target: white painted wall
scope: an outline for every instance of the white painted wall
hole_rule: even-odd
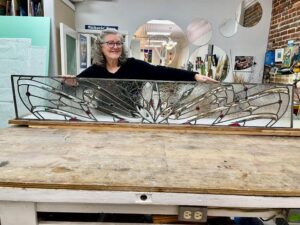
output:
[[[151,0],[115,0],[111,1],[88,1],[76,3],[75,22],[76,29],[84,29],[84,25],[112,25],[119,26],[119,30],[128,31],[129,35],[129,41],[131,41],[131,37],[139,26],[152,19],[167,19],[173,21],[185,31],[189,23],[196,18],[203,18],[207,20],[212,24],[213,30],[212,38],[209,43],[217,46],[223,49],[228,54],[233,64],[234,57],[243,55],[248,56],[254,56],[257,63],[254,73],[248,75],[251,76],[250,82],[256,82],[260,83],[262,79],[264,56],[266,50],[272,9],[272,0],[259,0],[263,9],[263,15],[261,21],[255,26],[251,28],[244,28],[239,25],[237,34],[229,38],[222,36],[219,31],[219,25],[223,23],[225,19],[234,18],[238,7],[242,0]],[[190,54],[198,47],[190,44]]]

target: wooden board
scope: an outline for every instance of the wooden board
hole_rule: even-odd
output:
[[[266,196],[300,196],[300,142],[298,137],[253,136],[237,135],[217,135],[196,133],[140,131],[135,132],[76,129],[45,129],[23,128],[9,128],[0,130],[0,187],[17,187],[52,188],[92,190],[147,191],[192,193],[229,194]]]
[[[39,128],[71,128],[95,130],[104,131],[112,130],[113,131],[143,131],[163,132],[190,133],[218,134],[237,135],[248,135],[271,136],[283,136],[300,137],[300,128],[276,128],[254,127],[247,127],[225,126],[202,126],[186,125],[164,124],[146,124],[124,123],[112,123],[90,122],[64,121],[38,120],[26,120],[17,119],[8,121],[10,124],[17,125]]]

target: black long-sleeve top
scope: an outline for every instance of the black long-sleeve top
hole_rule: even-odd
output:
[[[122,65],[116,73],[110,73],[105,67],[99,66],[94,64],[79,74],[77,77],[94,78],[105,78],[118,79],[153,80],[179,81],[195,81],[194,75],[197,73],[184,70],[161,66],[155,66],[143,61],[132,58],[128,58],[126,62]]]

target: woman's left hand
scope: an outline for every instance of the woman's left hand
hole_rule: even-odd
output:
[[[196,74],[195,77],[196,81],[204,83],[219,83],[219,81],[213,79],[207,76],[199,75],[201,74]]]

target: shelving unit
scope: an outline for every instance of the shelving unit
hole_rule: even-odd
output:
[[[44,16],[44,0],[7,0],[5,6],[6,4],[5,9],[6,13],[4,14],[7,16]]]
[[[43,0],[29,0],[28,3],[28,15],[31,16],[43,16],[44,14],[43,4]]]

